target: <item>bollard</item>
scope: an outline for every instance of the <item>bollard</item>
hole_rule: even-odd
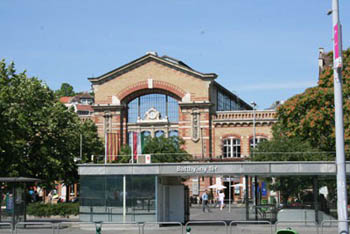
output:
[[[95,222],[96,232],[96,234],[101,234],[102,228],[102,222],[101,221],[99,222]]]
[[[187,227],[186,230],[186,234],[190,234],[191,230],[191,227]]]

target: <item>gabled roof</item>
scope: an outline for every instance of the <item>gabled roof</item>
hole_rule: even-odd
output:
[[[70,103],[70,102],[73,97],[67,96],[62,96],[64,97],[60,97],[59,101],[64,104]]]
[[[75,96],[71,99],[71,102],[79,102],[81,98],[82,99],[92,99],[93,101],[94,97],[93,96],[86,92],[85,92],[81,94],[79,94]]]
[[[159,63],[173,68],[197,77],[204,79],[214,79],[218,76],[214,73],[202,73],[195,70],[190,67],[181,61],[170,57],[165,55],[165,56],[160,57],[155,53],[147,53],[146,55],[139,58],[133,61],[115,69],[98,77],[87,78],[88,80],[94,84],[98,84],[103,83],[118,76],[150,61],[154,61]]]
[[[86,105],[78,104],[76,105],[77,111],[86,111],[93,112],[92,106],[90,105]]]

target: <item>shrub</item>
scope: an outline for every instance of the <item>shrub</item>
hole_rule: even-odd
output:
[[[79,213],[79,203],[61,203],[53,204],[33,203],[29,203],[27,207],[27,214],[30,215],[41,217],[58,216],[68,217],[70,215],[78,215]]]

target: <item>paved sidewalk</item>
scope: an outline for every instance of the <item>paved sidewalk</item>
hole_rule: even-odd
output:
[[[227,205],[221,212],[219,208],[211,208],[211,212],[203,212],[201,206],[197,205],[190,208],[190,220],[191,234],[226,234],[226,226],[227,228],[228,234],[234,234],[238,233],[251,234],[255,233],[262,234],[275,234],[275,225],[257,224],[245,224],[233,225],[230,229],[229,224],[232,220],[245,222],[245,207],[233,206],[230,213]],[[53,224],[34,226],[27,226],[26,229],[18,229],[17,234],[95,234],[96,232],[94,224],[84,224],[62,225],[59,230],[52,230],[52,227],[56,227],[58,222],[75,222],[79,221],[78,217],[73,217],[69,219],[59,217],[38,219],[38,218],[31,217],[28,221],[45,222],[52,222]],[[160,227],[153,225],[146,225],[144,230],[142,233],[142,225],[103,224],[101,234],[114,234],[118,233],[129,234],[182,234],[181,226],[164,226]],[[278,229],[289,227],[295,228],[300,234],[314,234],[321,233],[321,230],[317,230],[315,226],[305,226],[304,224],[284,223],[277,226]],[[326,227],[323,233],[326,234],[337,233],[337,228],[335,223],[333,227]],[[0,229],[0,234],[11,233],[9,229]],[[186,234],[185,225],[183,225],[183,233]],[[202,222],[205,224],[194,224],[194,222]]]

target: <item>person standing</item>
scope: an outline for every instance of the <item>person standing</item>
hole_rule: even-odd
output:
[[[224,207],[224,202],[225,194],[221,191],[220,190],[219,197],[220,209],[221,211]]]
[[[202,195],[202,204],[203,212],[205,212],[205,208],[207,208],[208,212],[211,212],[208,205],[208,196],[207,191],[206,189]]]

